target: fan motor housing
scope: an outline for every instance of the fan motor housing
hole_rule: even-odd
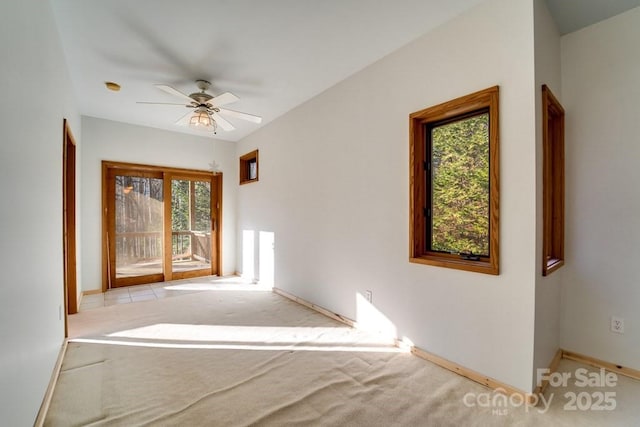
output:
[[[206,104],[209,101],[214,98],[214,97],[204,92],[210,88],[211,84],[209,81],[203,80],[196,80],[196,85],[202,92],[194,92],[188,96],[193,99],[198,103],[202,105]]]

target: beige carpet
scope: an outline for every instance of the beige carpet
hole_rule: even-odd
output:
[[[486,388],[409,354],[400,351],[385,340],[345,326],[271,292],[213,290],[158,300],[105,307],[83,312],[70,318],[71,338],[61,372],[45,422],[45,426],[247,426],[251,425],[284,426],[557,426],[640,426],[640,382],[620,376],[614,388],[550,388],[545,397],[553,396],[548,409],[519,406],[517,401],[501,407],[502,400]],[[614,391],[616,410],[565,410],[568,399],[563,394],[572,391]],[[563,360],[561,369],[571,373],[582,366]],[[495,397],[494,404],[484,405]]]

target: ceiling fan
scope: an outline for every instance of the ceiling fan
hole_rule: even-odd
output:
[[[192,93],[188,95],[168,85],[160,84],[153,85],[165,92],[183,99],[187,104],[152,102],[137,102],[141,104],[174,105],[183,105],[192,110],[175,122],[179,125],[188,125],[192,127],[204,130],[212,130],[215,135],[218,125],[225,131],[230,131],[236,129],[233,125],[221,115],[223,114],[232,117],[256,123],[261,123],[262,118],[258,116],[250,114],[227,109],[220,107],[238,101],[238,97],[229,92],[214,96],[206,92],[210,88],[211,83],[205,80],[197,80],[196,84],[200,91]]]

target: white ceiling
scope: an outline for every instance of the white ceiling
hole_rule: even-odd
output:
[[[213,82],[212,92],[216,95],[229,90],[241,99],[227,108],[262,116],[264,122],[260,125],[229,118],[237,129],[230,132],[219,131],[215,138],[233,141],[238,140],[347,77],[482,1],[476,0],[285,0],[51,0],[59,29],[80,112],[84,115],[182,132],[201,134],[194,130],[173,124],[188,110],[180,106],[145,105],[136,101],[180,102],[152,85],[161,83],[168,84],[186,93],[196,92],[195,79],[204,79]],[[573,28],[577,25],[586,25],[638,5],[640,0],[547,0],[561,28]],[[104,81],[115,81],[123,87],[119,93],[105,90]],[[587,2],[598,15],[582,13]],[[603,11],[602,4],[611,6]]]
[[[546,0],[549,8],[555,19],[561,34],[566,34],[577,30],[602,20],[624,12],[635,7],[640,6],[640,0]]]

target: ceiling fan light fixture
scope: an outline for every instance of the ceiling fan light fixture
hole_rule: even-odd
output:
[[[188,95],[166,84],[155,84],[157,88],[175,97],[178,97],[187,102],[186,107],[195,110],[192,112],[188,112],[175,123],[182,126],[187,125],[192,128],[207,131],[212,130],[215,135],[219,124],[224,131],[231,131],[236,128],[223,116],[227,114],[233,117],[255,123],[261,123],[262,118],[254,115],[237,111],[229,110],[219,107],[238,101],[238,97],[231,93],[227,92],[214,96],[206,92],[210,85],[209,81],[199,80],[195,82],[201,91]],[[173,103],[142,102],[146,104],[158,104],[181,105]]]
[[[193,127],[207,127],[212,126],[213,121],[207,112],[201,111],[196,111],[192,117],[190,118],[189,125]]]
[[[217,128],[217,124],[207,111],[203,110],[196,110],[192,116],[189,121],[189,126],[197,129],[204,130],[210,129],[211,127],[215,135]]]

